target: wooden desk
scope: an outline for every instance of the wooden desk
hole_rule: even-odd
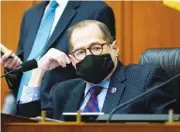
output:
[[[164,124],[157,124],[153,123],[149,124],[141,123],[134,123],[129,124],[121,123],[114,123],[110,124],[102,123],[87,123],[89,124],[83,123],[40,123],[5,123],[2,132],[117,132],[115,131],[122,132],[180,132],[180,123]]]

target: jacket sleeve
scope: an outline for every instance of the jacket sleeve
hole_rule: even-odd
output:
[[[54,108],[45,109],[47,114],[47,117],[51,118],[60,119],[61,115],[62,112],[67,100],[67,96],[68,90],[66,90],[64,86],[65,84],[65,82],[60,82],[62,83],[58,83],[53,86],[50,92],[49,105],[52,105],[53,107]],[[26,103],[21,104],[20,101],[17,105],[17,115],[28,117],[33,117],[40,116],[41,114],[41,109],[42,111],[41,105],[41,101],[39,100],[35,100],[37,101],[33,101]]]
[[[37,101],[34,101],[27,103],[22,104],[18,103],[17,106],[17,115],[28,117],[34,117],[42,115],[41,114],[41,105],[40,100],[35,100]]]

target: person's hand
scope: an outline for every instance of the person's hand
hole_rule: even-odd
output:
[[[12,70],[18,67],[18,65],[19,67],[22,62],[21,59],[10,50],[7,50],[5,54],[2,56],[1,56],[0,60],[0,64],[3,64],[5,68],[11,69]]]
[[[45,72],[53,69],[59,66],[66,67],[66,65],[71,63],[71,62],[67,55],[63,52],[53,48],[51,48],[38,62],[38,68],[42,69]]]

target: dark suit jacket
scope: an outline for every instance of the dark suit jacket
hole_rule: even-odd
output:
[[[68,53],[68,35],[66,31],[68,28],[77,23],[83,20],[92,19],[100,21],[106,24],[109,28],[113,36],[115,36],[115,24],[114,15],[112,9],[108,6],[102,1],[69,1],[56,27],[47,45],[45,50],[46,52],[52,47],[60,50],[66,53]],[[23,60],[21,61],[26,61],[31,51],[40,22],[43,15],[44,10],[48,3],[49,2],[40,2],[42,3],[38,4],[26,11],[22,20],[20,35],[20,38],[17,55]],[[63,68],[59,67],[51,71],[46,74],[42,83],[41,92],[41,103],[42,109],[47,109],[51,107],[51,104],[47,103],[49,102],[49,93],[51,89],[52,86],[57,83],[62,81],[74,78],[76,78],[75,72],[74,68],[70,65],[66,68]],[[22,73],[18,74],[12,74],[8,76],[6,78],[10,88],[17,94]],[[40,108],[39,105],[36,107]],[[36,113],[38,116],[39,114]]]
[[[106,113],[110,113],[116,106],[136,96],[141,94],[150,88],[163,82],[166,80],[166,76],[164,72],[160,69],[153,66],[145,65],[131,65],[124,67],[120,62],[117,68],[111,79],[110,85],[105,100],[103,107],[102,112]],[[61,119],[62,112],[76,112],[80,107],[80,105],[84,97],[85,84],[86,84],[84,80],[80,79],[73,79],[59,83],[54,86],[51,92],[51,98],[53,106],[54,114],[54,118]],[[166,86],[146,96],[141,98],[118,110],[116,113],[154,113],[167,113],[169,108],[174,108],[175,112],[180,112],[180,106],[175,98],[167,92],[165,91],[170,87]],[[111,92],[111,88],[115,88],[114,87],[118,90],[114,93]]]

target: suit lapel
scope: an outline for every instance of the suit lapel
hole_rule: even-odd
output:
[[[102,112],[106,113],[110,113],[114,107],[115,108],[119,103],[125,88],[125,84],[123,84],[124,79],[125,81],[124,69],[123,65],[119,63],[117,69],[111,79],[110,86],[109,86],[107,94],[105,100],[104,105],[102,111]]]
[[[59,36],[63,33],[73,17],[75,16],[76,12],[76,8],[80,5],[80,1],[69,1],[66,8],[65,9],[61,17],[58,22],[54,31],[50,38],[45,50],[46,51],[47,51]]]
[[[38,30],[39,28],[39,26],[41,22],[42,16],[43,18],[44,11],[48,3],[49,2],[43,2],[41,3],[40,3],[36,9],[32,14],[34,16],[30,17],[32,18],[31,21],[31,27],[32,27],[34,28],[30,28],[30,32],[29,33],[30,39],[28,39],[28,43],[29,43],[27,46],[27,53],[25,58],[27,58],[29,55],[31,51],[31,50],[28,49],[32,49],[33,44]]]
[[[77,85],[72,92],[71,96],[69,97],[71,97],[67,102],[64,109],[64,112],[77,112],[77,111],[79,108],[80,104],[84,97],[85,85],[86,84],[85,81],[81,80],[83,81]]]

